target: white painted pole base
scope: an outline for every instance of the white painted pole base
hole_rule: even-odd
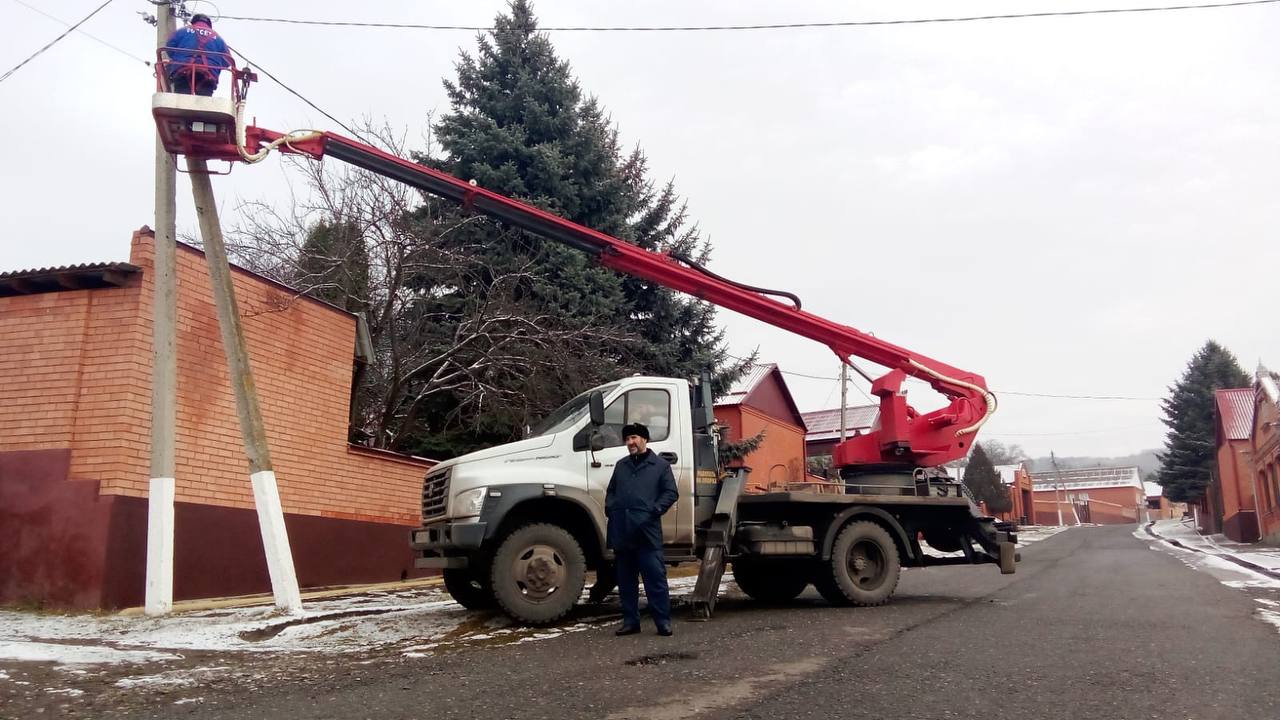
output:
[[[282,611],[295,614],[302,611],[302,603],[283,515],[275,473],[269,469],[251,474],[251,478],[264,548],[276,607]]]
[[[175,478],[151,478],[149,488],[148,511],[147,554],[144,612],[150,616],[164,615],[172,611],[173,593],[174,541],[174,512]]]

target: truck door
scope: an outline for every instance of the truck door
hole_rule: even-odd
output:
[[[681,480],[692,474],[692,457],[682,446],[683,409],[673,396],[669,388],[655,387],[638,387],[629,390],[616,398],[606,407],[605,424],[598,429],[605,441],[605,448],[594,454],[601,467],[588,467],[588,484],[591,493],[603,506],[605,493],[616,463],[629,455],[621,434],[624,425],[638,422],[647,426],[650,432],[649,449],[670,462],[681,494],[677,504],[663,516],[664,545],[688,545],[692,543],[692,517],[693,499],[690,490],[692,483]]]

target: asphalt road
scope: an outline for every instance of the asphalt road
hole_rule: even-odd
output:
[[[838,609],[825,606],[810,589],[793,607],[765,608],[739,597],[724,601],[712,623],[679,622],[673,639],[651,633],[615,639],[611,623],[537,642],[494,647],[474,646],[432,657],[356,657],[297,665],[284,677],[209,684],[198,703],[176,705],[160,696],[91,709],[94,716],[213,718],[556,718],[650,718],[1072,718],[1280,718],[1280,632],[1254,617],[1258,597],[1279,599],[1275,590],[1236,590],[1133,537],[1134,526],[1072,529],[1026,548],[1016,576],[1000,576],[993,567],[908,570],[891,605],[872,609]]]

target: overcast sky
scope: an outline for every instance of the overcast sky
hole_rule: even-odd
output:
[[[585,87],[610,110],[626,142],[643,145],[657,179],[673,178],[715,249],[713,268],[742,281],[796,291],[813,311],[980,375],[998,392],[1135,396],[1146,401],[1094,401],[1002,396],[1001,409],[980,437],[1021,444],[1033,454],[1120,455],[1162,444],[1158,401],[1207,337],[1227,345],[1250,373],[1260,360],[1280,366],[1276,228],[1280,213],[1280,4],[1226,9],[901,26],[702,33],[553,33],[552,38]],[[77,32],[0,84],[0,128],[6,141],[0,191],[4,201],[0,270],[127,258],[130,232],[152,221],[153,126],[148,110],[154,81],[142,64]],[[473,32],[314,27],[225,20],[215,26],[233,46],[344,122],[367,115],[421,136],[427,113],[448,110],[440,78],[451,77],[458,51],[476,46]],[[536,5],[542,25],[691,25],[887,19],[1145,5],[1142,0],[979,2],[682,2],[610,3],[544,0]],[[221,15],[487,26],[504,2],[382,1],[348,4],[221,0]],[[826,348],[740,316],[722,312],[731,347],[798,373],[834,377],[839,365]],[[0,0],[0,67],[8,69],[66,28],[13,0]],[[227,225],[241,199],[289,203],[287,169],[273,159],[214,180]],[[116,0],[82,29],[140,58],[153,56],[154,30],[135,13],[151,8],[144,0]],[[251,92],[250,114],[270,129],[338,128],[265,77]],[[802,411],[838,405],[838,383],[792,376],[788,380]],[[71,23],[87,14],[100,0],[26,1]],[[179,233],[196,233],[188,183],[179,176]],[[924,410],[938,405],[931,391],[914,389],[911,398]]]

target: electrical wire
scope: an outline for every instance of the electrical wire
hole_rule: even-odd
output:
[[[238,50],[229,46],[229,50],[239,57],[248,65],[261,72],[281,87],[344,129],[357,139],[366,144],[372,144],[355,130],[323,109],[294,89],[286,84],[259,64],[253,61]]]
[[[114,0],[106,0],[104,2],[79,21],[34,53],[10,69],[0,76],[0,82],[4,82],[18,70],[70,34],[110,4]]]
[[[1076,16],[1159,12],[1225,8],[1272,4],[1280,0],[1241,0],[1234,2],[1077,10],[1051,11],[1028,13],[998,14],[883,20],[693,26],[561,26],[538,27],[538,31],[551,32],[691,32],[714,31],[748,31],[909,25]],[[323,26],[409,29],[482,32],[493,30],[490,26],[461,25],[442,25],[403,23],[349,21],[329,21],[228,15],[221,18],[227,20]]]
[[[80,34],[108,48],[150,67],[152,65],[151,61],[145,59],[83,30],[77,30]],[[60,23],[65,26],[71,27],[71,24],[34,6],[29,4],[23,0],[12,0],[16,3],[51,20]]]

